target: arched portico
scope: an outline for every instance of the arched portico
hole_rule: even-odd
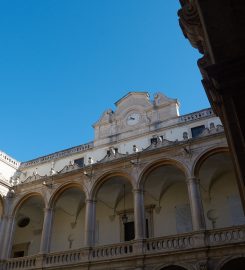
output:
[[[150,164],[142,174],[139,185],[144,191],[144,201],[145,209],[150,206],[154,206],[154,211],[152,211],[152,216],[154,227],[153,229],[154,233],[154,237],[156,237],[192,231],[191,212],[189,201],[187,184],[186,183],[188,172],[184,165],[177,161],[171,160],[162,160]]]
[[[85,211],[86,197],[84,192],[82,186],[76,183],[70,183],[63,186],[57,190],[51,199],[49,208],[51,223],[48,225],[52,227],[52,231],[51,235],[50,248],[48,246],[48,250],[53,251],[61,251],[80,248],[83,246],[84,240],[84,233]]]
[[[194,170],[196,177],[200,179],[201,191],[205,215],[206,223],[208,229],[225,227],[243,224],[245,223],[245,218],[243,212],[238,190],[236,182],[236,178],[231,158],[227,148],[217,148],[204,153],[197,161]]]
[[[202,165],[209,157],[219,153],[229,153],[229,149],[226,147],[214,147],[207,149],[203,152],[198,155],[193,163],[191,174],[196,176],[194,177],[199,177],[200,169]]]
[[[94,236],[93,240],[95,245],[102,245],[116,243],[123,241],[133,240],[135,236],[134,229],[134,202],[132,181],[129,175],[123,172],[116,171],[105,174],[99,178],[91,193],[91,200],[89,203],[93,204],[93,210],[90,211],[93,213],[93,221],[90,222],[94,225]]]
[[[139,177],[138,186],[139,189],[143,188],[148,176],[156,169],[160,167],[167,166],[171,166],[175,168],[182,173],[185,177],[186,178],[188,178],[190,174],[187,167],[184,164],[177,160],[173,159],[159,159],[147,165],[141,173]]]
[[[44,214],[43,210],[45,207],[45,203],[41,194],[37,193],[31,193],[24,196],[17,204],[13,211],[13,224],[9,229],[13,228],[10,238],[9,242],[11,243],[12,248],[10,256],[13,257],[19,257],[36,254],[40,252],[40,246],[42,235],[43,222]]]

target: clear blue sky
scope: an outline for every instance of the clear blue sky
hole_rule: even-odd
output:
[[[93,133],[92,124],[97,121],[104,110],[108,108],[115,109],[114,103],[129,91],[147,91],[151,94],[160,91],[173,98],[178,98],[181,103],[181,115],[211,106],[208,102],[201,84],[201,77],[196,64],[196,60],[200,57],[184,37],[178,24],[177,12],[179,8],[179,0],[17,0],[1,0],[0,5],[0,117],[1,121],[0,136],[0,149],[19,160],[24,161],[87,142],[93,139]]]

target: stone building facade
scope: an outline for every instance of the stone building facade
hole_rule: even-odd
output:
[[[107,109],[94,125],[94,141],[32,160],[25,162],[19,162],[0,151],[0,269],[63,269],[182,270],[212,270],[245,269],[245,220],[235,175],[222,125],[211,109],[207,109],[180,116],[178,100],[167,97],[161,93],[156,93],[151,101],[147,92],[130,92],[115,103],[116,110]]]

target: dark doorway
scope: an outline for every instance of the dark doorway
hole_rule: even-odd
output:
[[[24,257],[24,251],[17,251],[15,252],[14,253],[13,258]]]
[[[222,270],[244,270],[245,268],[245,258],[241,257],[243,258],[237,258],[227,262],[221,269]]]
[[[135,236],[134,221],[130,222],[126,222],[124,225],[124,241],[127,241],[134,240]],[[148,219],[146,219],[146,238],[149,238],[149,230]]]
[[[133,220],[132,222],[126,222],[124,225],[124,241],[129,241],[134,239],[135,237],[134,224]]]

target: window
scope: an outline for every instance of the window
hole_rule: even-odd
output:
[[[203,131],[205,129],[205,125],[200,125],[202,126],[196,126],[198,127],[191,128],[192,138],[198,137]]]
[[[79,167],[83,167],[84,165],[84,158],[78,158],[80,159],[75,159],[74,162],[75,165],[76,163]]]

